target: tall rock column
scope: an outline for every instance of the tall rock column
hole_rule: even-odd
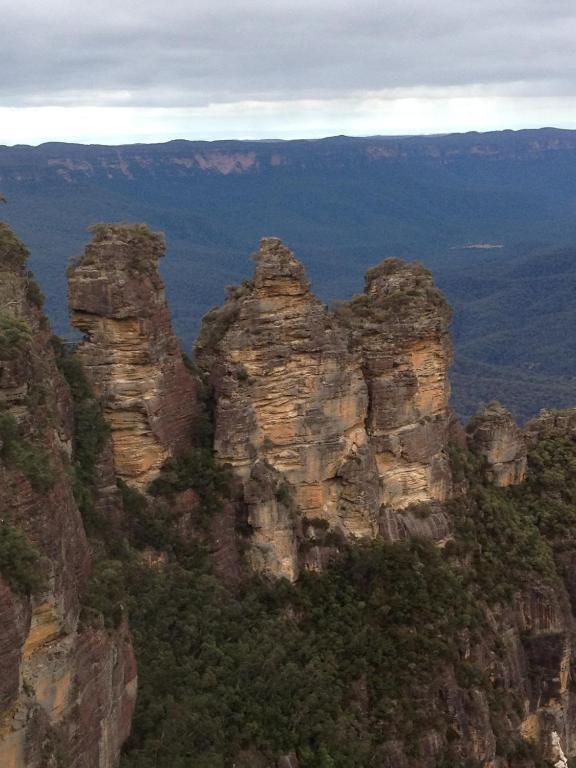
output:
[[[448,371],[452,355],[448,329],[451,311],[441,292],[434,286],[430,272],[418,263],[406,263],[396,259],[387,259],[366,273],[364,293],[337,307],[337,315],[351,330],[354,348],[360,350],[369,394],[367,430],[375,455],[382,486],[381,502],[386,508],[401,509],[413,503],[446,499],[451,489],[451,478],[446,450],[450,417],[449,406],[450,391]]]
[[[0,565],[0,766],[14,768],[45,768],[60,765],[59,755],[65,755],[68,768],[114,768],[118,763],[121,746],[129,734],[137,684],[134,656],[126,625],[107,631],[102,627],[84,625],[79,617],[91,570],[90,550],[73,490],[69,462],[72,450],[74,417],[68,388],[57,366],[50,328],[41,308],[43,298],[26,267],[27,251],[6,225],[0,222],[0,539],[3,554]]]
[[[117,473],[130,485],[142,489],[156,477],[165,459],[186,452],[190,445],[193,421],[196,411],[196,395],[195,386],[183,363],[178,343],[172,329],[163,284],[158,271],[158,263],[165,251],[163,239],[143,225],[113,224],[93,227],[94,236],[84,253],[72,266],[69,273],[69,301],[72,325],[84,333],[85,339],[76,352],[96,393],[103,405],[105,417],[111,428],[113,449]]]
[[[216,407],[215,450],[220,462],[230,464],[247,489],[249,520],[254,529],[252,559],[257,569],[294,579],[298,569],[296,540],[303,518],[312,520],[320,518],[349,537],[370,537],[376,534],[378,506],[378,477],[364,426],[368,397],[358,354],[349,348],[348,336],[325,306],[312,295],[302,265],[278,238],[266,238],[255,256],[256,268],[253,280],[230,290],[227,303],[206,315],[196,350],[199,364],[209,371],[215,389]]]

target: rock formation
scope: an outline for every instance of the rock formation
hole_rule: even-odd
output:
[[[249,487],[249,523],[254,527],[253,560],[268,572],[293,578],[298,574],[296,532],[300,518],[322,518],[352,537],[374,536],[377,530],[378,502],[378,480],[364,425],[368,399],[358,354],[349,349],[347,337],[324,305],[312,295],[301,264],[276,237],[262,240],[253,281],[231,291],[226,306],[207,315],[197,347],[197,361],[208,371],[215,390],[216,408],[215,450],[220,461],[230,465]],[[288,503],[277,500],[281,486]]]
[[[74,263],[69,272],[69,300],[72,324],[85,334],[85,341],[79,346],[77,354],[97,395],[103,404],[105,416],[111,428],[116,472],[128,483],[142,489],[157,475],[166,458],[180,454],[189,448],[196,405],[195,385],[184,365],[178,343],[172,331],[163,285],[158,272],[158,262],[165,249],[162,238],[143,225],[120,225],[95,226],[93,240],[87,247],[83,256]]]
[[[485,458],[488,469],[488,475],[494,484],[503,487],[520,483],[525,479],[527,464],[527,449],[525,441],[511,414],[496,401],[488,405],[471,420],[467,427],[468,440],[471,448]]]
[[[384,506],[396,509],[431,500],[444,501],[450,493],[451,480],[446,449],[450,424],[448,372],[452,357],[448,326],[452,313],[444,297],[434,286],[431,273],[417,262],[408,264],[396,259],[389,259],[367,272],[364,293],[338,308],[338,316],[351,327],[353,348],[361,350],[363,370],[369,393],[369,408],[366,422],[370,443],[373,447],[382,485],[381,501]]]
[[[555,411],[542,410],[537,416],[527,422],[522,431],[524,438],[529,446],[535,445],[539,440],[549,437],[559,437],[571,439],[576,439],[576,408],[564,409],[566,410]]]
[[[446,499],[451,487],[446,452],[449,419],[447,371],[451,356],[447,330],[450,312],[424,267],[389,260],[367,274],[366,293],[332,313],[312,295],[302,266],[278,238],[266,238],[255,256],[256,268],[253,280],[230,290],[226,305],[207,314],[196,350],[198,362],[209,374],[215,390],[216,452],[220,462],[231,465],[248,490],[249,521],[253,528],[252,559],[260,570],[294,579],[298,572],[297,545],[302,522],[319,519],[352,540],[377,536],[381,509],[400,509],[416,502]],[[278,502],[278,486],[285,482],[283,495],[290,498],[290,506]]]
[[[41,768],[57,765],[57,753],[65,754],[69,768],[111,768],[117,763],[120,748],[129,733],[136,690],[136,670],[127,626],[110,632],[80,623],[80,604],[92,568],[87,540],[73,492],[68,463],[72,444],[73,415],[68,389],[56,365],[49,327],[41,310],[41,295],[25,266],[26,250],[5,225],[0,224],[0,542],[4,545],[0,594],[0,765],[15,768]],[[11,560],[9,541],[20,548]],[[38,582],[31,597],[30,578]],[[34,551],[39,552],[40,562],[30,560]]]

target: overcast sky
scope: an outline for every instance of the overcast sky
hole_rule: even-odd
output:
[[[0,144],[37,143],[50,140],[114,143],[168,140],[174,138],[286,138],[334,135],[409,134],[546,126],[576,128],[576,2],[572,0],[293,0],[23,0],[0,0],[2,27],[0,95]]]

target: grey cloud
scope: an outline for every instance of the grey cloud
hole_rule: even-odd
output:
[[[570,0],[436,0],[355,0],[194,0],[154,1],[101,0],[72,2],[67,0],[21,0],[18,5],[0,0],[3,42],[0,106],[70,104],[153,106],[197,106],[224,101],[344,98],[356,93],[398,88],[443,87],[479,84],[515,89],[526,87],[539,94],[576,94],[576,62],[572,51],[576,33],[576,8]]]

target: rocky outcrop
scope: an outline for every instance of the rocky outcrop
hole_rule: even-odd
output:
[[[472,450],[484,457],[487,465],[488,478],[496,485],[502,487],[518,484],[525,479],[527,464],[527,449],[526,442],[510,413],[497,402],[493,402],[480,411],[470,422],[467,427],[468,442]]]
[[[184,365],[178,343],[172,331],[163,285],[158,270],[158,262],[165,249],[162,238],[143,225],[100,225],[93,229],[94,235],[83,256],[74,263],[69,272],[69,301],[72,324],[84,333],[85,339],[78,349],[77,354],[100,401],[111,430],[115,464],[118,475],[135,488],[144,488],[156,477],[165,459],[183,453],[190,447],[192,427],[196,409],[196,395],[194,383]]]
[[[576,439],[576,408],[564,409],[566,410],[556,411],[542,410],[537,416],[527,422],[523,429],[523,435],[529,447],[536,445],[539,440],[551,437],[559,437],[572,439]]]
[[[396,509],[420,502],[445,500],[450,495],[451,479],[446,449],[450,426],[448,371],[452,357],[448,328],[451,312],[446,300],[433,284],[431,273],[418,263],[405,263],[397,259],[389,259],[367,272],[364,293],[339,306],[338,315],[351,329],[353,348],[361,350],[363,370],[369,393],[369,405],[366,424],[371,446],[374,452],[382,487],[381,501],[384,506]]]
[[[120,748],[129,732],[136,691],[136,673],[130,638],[126,627],[110,632],[80,624],[81,603],[92,565],[86,535],[73,493],[69,464],[73,434],[73,416],[68,388],[58,370],[51,342],[51,332],[42,311],[39,291],[25,267],[26,251],[4,224],[0,229],[0,538],[11,536],[40,555],[38,564],[26,559],[27,548],[14,562],[9,556],[1,562],[0,600],[0,765],[12,768],[32,768],[57,765],[57,754],[65,754],[70,768],[110,768],[117,764]],[[26,579],[35,579],[33,595]]]
[[[321,518],[353,538],[376,535],[378,510],[378,479],[364,426],[368,397],[358,354],[349,348],[347,336],[324,305],[312,295],[302,266],[276,237],[262,240],[253,281],[231,291],[226,305],[207,314],[196,350],[198,362],[208,371],[215,391],[216,409],[215,449],[220,462],[231,465],[248,489],[249,524],[254,528],[254,558],[265,572],[294,578],[298,573],[295,518]],[[259,463],[285,480],[284,492],[297,512],[288,513],[289,506],[274,499],[279,481],[263,483]]]
[[[256,268],[253,280],[230,289],[227,303],[206,315],[196,349],[198,363],[208,372],[215,391],[216,454],[220,462],[230,465],[245,485],[252,536],[252,562],[265,572],[295,578],[298,572],[297,544],[302,521],[321,520],[350,540],[378,536],[380,509],[400,509],[414,503],[446,499],[451,487],[446,451],[449,423],[447,370],[451,357],[447,329],[450,313],[425,268],[391,259],[368,273],[365,294],[331,312],[312,295],[302,266],[278,238],[266,238],[255,256]],[[275,496],[283,477],[290,505],[280,504]],[[277,479],[263,484],[261,465]]]

